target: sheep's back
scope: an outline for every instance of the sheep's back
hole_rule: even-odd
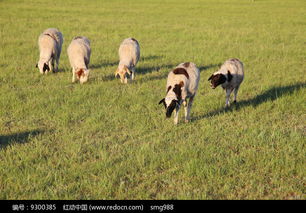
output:
[[[88,62],[87,63],[89,63],[90,55],[91,52],[89,44],[89,40],[85,41],[82,39],[74,39],[70,44],[67,50],[68,55],[70,63],[71,63],[72,66],[80,67],[78,66],[84,65],[82,64],[87,62],[84,62],[87,60]]]
[[[62,34],[58,29],[54,28],[48,28],[50,29],[46,29],[43,33],[44,34],[50,34],[57,42],[59,47],[61,47],[63,43],[63,38]]]
[[[132,61],[134,67],[136,65],[140,57],[140,48],[138,43],[137,40],[130,38],[126,39],[121,43],[121,44],[119,48],[119,57],[121,62],[126,63],[127,63],[129,66]]]
[[[56,45],[54,40],[50,36],[43,34],[42,33],[39,37],[38,43],[40,51],[45,51],[45,50],[49,51],[47,50],[53,51],[53,47],[54,49]]]
[[[189,77],[189,84],[188,89],[191,94],[193,94],[197,92],[199,82],[200,78],[200,72],[196,65],[194,63],[190,62],[186,62],[179,65],[178,67],[182,67],[182,68],[186,69],[187,72]]]
[[[235,84],[239,84],[243,81],[244,77],[244,67],[242,62],[238,59],[232,58],[234,59],[231,59],[227,60],[221,68],[221,69],[226,71],[226,73],[228,69],[229,70],[233,77],[232,82]]]
[[[194,63],[190,62],[186,62],[188,63],[182,63],[173,69],[181,68],[185,69],[188,75],[188,77],[182,74],[174,74],[173,71],[169,72],[168,76],[166,89],[170,86],[172,86],[176,84],[179,84],[182,80],[189,94],[194,95],[197,91],[200,78],[200,74],[199,70]]]

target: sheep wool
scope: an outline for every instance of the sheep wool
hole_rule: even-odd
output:
[[[39,48],[40,52],[40,57],[39,61],[37,65],[41,74],[46,74],[50,71],[53,72],[58,71],[58,68],[61,51],[63,42],[63,38],[62,34],[58,29],[54,28],[50,28],[48,29],[47,29],[39,36],[38,43]]]
[[[244,78],[244,66],[242,62],[238,59],[234,58],[228,60],[223,64],[219,70],[212,74],[208,80],[211,80],[211,87],[214,89],[219,85],[223,86],[222,87],[226,92],[226,101],[225,105],[227,108],[230,104],[229,100],[232,90],[234,93],[234,103],[236,103],[237,99],[237,94],[240,86]]]
[[[91,50],[90,46],[90,42],[87,37],[80,36],[76,36],[78,37],[73,38],[67,50],[68,55],[70,64],[72,68],[72,72],[73,76],[72,77],[72,82],[76,82],[76,77],[80,82],[82,84],[88,81],[89,75],[89,71],[88,66],[90,62]]]
[[[178,122],[178,114],[181,104],[183,103],[185,111],[185,122],[189,122],[190,118],[190,111],[197,91],[200,78],[200,74],[199,70],[194,63],[190,62],[180,63],[173,71],[169,72],[166,87],[166,97],[159,102],[164,104],[166,111],[166,117],[170,118],[172,113],[175,109],[174,122],[176,125]],[[188,104],[187,99],[189,99]]]
[[[126,38],[121,44],[119,48],[119,55],[120,61],[117,69],[115,73],[115,76],[119,76],[122,83],[128,83],[128,78],[133,81],[135,77],[135,69],[136,65],[139,60],[140,56],[140,48],[139,44],[137,40],[133,38]]]

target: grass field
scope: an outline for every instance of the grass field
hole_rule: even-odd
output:
[[[306,2],[302,0],[165,0],[93,0],[89,1],[73,0],[1,0],[0,5],[0,160],[0,199],[305,199],[305,185],[306,83],[305,70]],[[182,110],[179,125],[173,126],[173,119],[166,119],[164,109],[158,103],[165,95],[166,78],[169,71],[180,63],[192,60],[201,70],[201,80],[191,113],[192,122],[184,124]],[[211,90],[207,79],[227,58],[236,57],[245,63],[245,79],[238,94],[238,104],[225,111],[225,92],[220,88]],[[59,28],[64,36],[64,41],[59,73],[42,76],[35,67],[39,56],[37,41],[40,33],[49,26]],[[83,85],[70,83],[72,76],[66,50],[72,38],[77,35],[85,35],[91,40],[92,52],[90,81]],[[118,49],[122,39],[132,36],[139,41],[141,48],[141,59],[137,65],[135,82],[129,85],[123,85],[114,76],[118,61]]]

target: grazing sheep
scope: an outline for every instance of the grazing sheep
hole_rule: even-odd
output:
[[[35,66],[40,69],[39,70],[41,74],[46,74],[50,71],[54,72],[58,70],[59,60],[61,52],[63,41],[63,37],[61,32],[57,29],[53,28],[49,28],[44,31],[39,37],[38,43],[40,52],[40,58],[38,64]],[[55,61],[56,63],[54,67],[54,65]]]
[[[198,88],[198,84],[200,79],[200,74],[199,70],[194,63],[186,62],[187,63],[182,63],[178,65],[175,69],[168,74],[167,85],[166,89],[167,93],[165,98],[160,101],[159,104],[163,103],[166,110],[166,116],[167,118],[171,117],[173,110],[175,110],[174,123],[177,124],[178,122],[178,114],[180,107],[183,102],[185,110],[185,122],[189,122],[190,118],[190,112],[194,98],[196,94]],[[189,98],[188,106],[187,103],[187,98]]]
[[[72,79],[73,84],[76,80],[76,76],[78,77],[77,78],[80,82],[82,84],[88,81],[89,75],[89,71],[88,66],[90,62],[90,57],[91,53],[90,42],[86,37],[78,36],[74,38],[73,39],[69,46],[67,50],[69,59],[72,69],[73,76]]]
[[[117,69],[115,73],[115,77],[119,76],[122,84],[123,83],[128,83],[128,75],[130,79],[130,80],[134,80],[135,76],[135,67],[140,57],[140,48],[139,44],[137,40],[133,38],[126,38],[121,44],[119,48],[119,53],[120,61]]]
[[[235,58],[227,60],[221,67],[220,70],[211,75],[208,81],[212,80],[211,81],[211,88],[214,89],[219,85],[221,84],[222,88],[226,90],[226,102],[225,107],[229,107],[230,103],[229,102],[231,92],[234,91],[234,103],[236,103],[237,99],[237,93],[240,86],[244,78],[244,70],[243,63],[238,59]]]

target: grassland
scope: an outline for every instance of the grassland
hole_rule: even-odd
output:
[[[305,147],[306,117],[305,68],[306,3],[302,0],[202,0],[165,0],[110,0],[106,1],[56,0],[51,1],[35,0],[5,0],[0,3],[0,199],[305,199]],[[164,97],[167,73],[178,64],[187,61],[194,61],[202,69],[199,90],[191,114],[192,122],[184,125],[181,113],[179,126],[173,126],[173,119],[166,119],[164,109],[157,103]],[[206,79],[229,57],[239,57],[245,64],[245,78],[238,95],[238,105],[224,111],[225,94],[221,89],[211,90]],[[42,31],[51,26],[62,30],[64,41],[59,73],[43,76],[35,68],[38,58],[37,38]],[[83,85],[71,83],[71,73],[66,50],[72,38],[78,34],[90,38],[92,46],[91,74],[90,83]],[[138,65],[136,80],[132,85],[122,85],[113,76],[118,60],[117,50],[121,41],[128,37],[137,37],[141,46],[141,59]]]

